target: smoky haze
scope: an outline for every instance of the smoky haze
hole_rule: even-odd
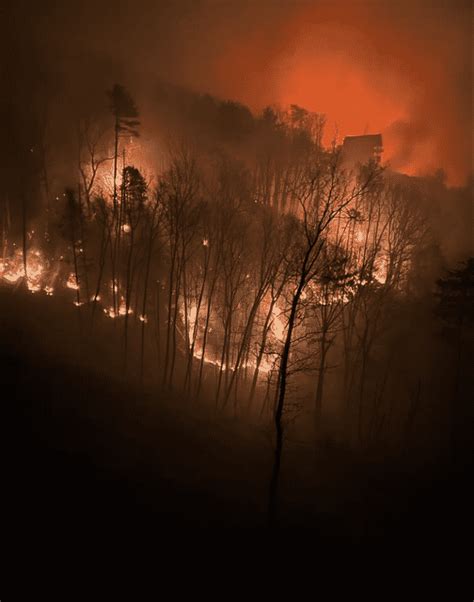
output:
[[[327,116],[326,137],[377,132],[384,134],[385,157],[395,169],[411,174],[432,172],[438,168],[444,169],[451,185],[464,185],[471,172],[471,6],[469,2],[336,2],[248,1],[142,2],[82,2],[73,8],[69,4],[20,2],[3,10],[4,89],[16,90],[15,110],[31,106],[31,102],[45,103],[45,96],[55,101],[56,116],[103,104],[103,90],[119,79],[132,88],[144,112],[155,81],[162,80],[245,103],[256,111],[272,103],[294,103]]]
[[[20,426],[7,445],[10,458],[20,461],[5,489],[12,499],[11,526],[24,524],[26,542],[37,527],[63,532],[70,523],[102,533],[104,524],[143,532],[192,526],[310,526],[320,535],[384,536],[439,545],[443,535],[465,532],[463,501],[472,449],[472,358],[474,342],[474,270],[472,218],[470,3],[464,1],[318,0],[86,0],[75,2],[17,0],[0,8],[0,373],[7,424]]]

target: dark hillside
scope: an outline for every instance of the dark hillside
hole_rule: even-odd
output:
[[[214,415],[199,408],[199,414],[175,396],[149,391],[144,393],[93,369],[91,360],[78,363],[72,350],[66,356],[68,329],[75,329],[73,310],[65,321],[64,304],[3,289],[1,296],[1,369],[7,448],[4,458],[7,478],[6,497],[12,527],[17,534],[85,532],[93,535],[110,528],[143,532],[208,527],[264,527],[271,449],[268,429]],[[421,541],[454,538],[462,526],[465,481],[463,468],[454,473],[441,458],[437,465],[411,470],[409,466],[357,458],[336,447],[323,447],[314,468],[312,452],[289,440],[283,480],[281,526],[310,527],[322,536],[335,535],[359,539],[364,536],[405,537]]]

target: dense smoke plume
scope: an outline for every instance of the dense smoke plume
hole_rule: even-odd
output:
[[[59,113],[92,105],[104,88],[118,79],[131,86],[144,100],[159,79],[240,101],[257,110],[274,103],[296,104],[327,115],[326,138],[369,132],[384,133],[385,159],[391,161],[394,168],[412,174],[445,169],[450,185],[463,185],[471,172],[471,100],[470,3],[463,0],[447,3],[426,1],[406,2],[300,2],[263,0],[258,2],[219,2],[207,0],[172,2],[82,2],[74,8],[56,3],[15,3],[14,14],[4,8],[2,44],[7,89],[17,88],[19,105],[28,106],[39,87],[60,102]]]

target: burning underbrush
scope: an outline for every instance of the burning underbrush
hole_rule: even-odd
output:
[[[218,411],[267,423],[271,421],[284,367],[288,388],[288,421],[303,424],[304,438],[311,438],[313,406],[325,408],[326,419],[340,411],[358,433],[350,432],[343,437],[373,437],[379,423],[356,408],[365,402],[357,391],[381,386],[367,370],[373,343],[379,336],[394,304],[407,297],[414,257],[426,230],[418,208],[384,177],[379,165],[368,165],[358,176],[341,168],[337,149],[323,150],[314,142],[310,147],[315,166],[287,173],[293,181],[293,192],[288,188],[284,211],[261,198],[260,174],[253,179],[240,164],[229,162],[212,168],[185,149],[170,157],[168,169],[152,187],[137,168],[125,164],[120,174],[114,169],[105,188],[96,162],[83,172],[85,185],[57,196],[55,210],[37,218],[34,229],[3,228],[3,255],[0,264],[0,285],[15,295],[25,292],[66,312],[74,334],[53,347],[76,349],[78,360],[140,387],[173,392],[191,402],[202,400]],[[329,374],[332,364],[338,366],[336,375]]]
[[[352,167],[341,159],[341,147],[322,148],[321,120],[307,112],[263,115],[260,126],[276,144],[255,146],[255,155],[242,160],[226,152],[183,146],[171,152],[162,171],[152,178],[127,162],[129,146],[138,136],[138,112],[128,92],[117,84],[109,94],[114,122],[113,137],[86,128],[81,133],[79,160],[80,184],[53,196],[45,184],[46,206],[33,212],[36,201],[24,195],[19,204],[2,200],[0,280],[3,379],[25,421],[45,434],[34,435],[35,447],[50,452],[51,447],[87,454],[93,467],[121,483],[133,481],[129,494],[142,489],[140,505],[162,508],[160,497],[167,498],[165,511],[186,515],[181,488],[192,493],[196,508],[206,506],[206,523],[236,514],[241,522],[261,522],[269,472],[268,521],[274,525],[278,496],[286,503],[285,515],[292,523],[311,498],[301,522],[318,523],[318,512],[341,516],[348,495],[351,509],[345,519],[361,534],[372,505],[361,510],[356,492],[374,465],[427,465],[447,448],[445,423],[450,376],[437,378],[447,353],[433,333],[433,278],[425,273],[434,243],[420,190],[388,177],[376,158]],[[223,499],[228,508],[222,513],[209,498]],[[287,149],[277,157],[273,149]]]

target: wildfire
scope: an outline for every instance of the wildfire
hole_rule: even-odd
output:
[[[67,287],[73,290],[79,290],[79,285],[77,281],[75,273],[71,273],[68,278],[66,284]]]
[[[381,284],[385,284],[386,280],[387,280],[388,270],[387,262],[385,261],[380,261],[375,267],[373,271],[373,275],[375,279],[376,280]]]
[[[269,325],[271,338],[279,342],[283,342],[286,330],[286,322],[283,313],[277,303],[272,307],[270,326]],[[206,364],[215,366],[223,371],[233,371],[234,367],[221,362],[215,349],[208,343],[206,348],[204,360]],[[197,314],[197,305],[194,303],[189,303],[187,311],[188,338],[190,342],[193,340],[196,322],[199,318]],[[193,353],[193,357],[198,360],[202,360],[203,354],[204,325],[200,324],[194,344]],[[258,368],[260,373],[270,373],[274,368],[274,361],[270,358],[262,357]],[[253,358],[249,358],[239,367],[257,369],[257,361]],[[184,306],[180,306],[180,314],[183,320],[185,320],[185,315]],[[263,306],[263,312],[268,312],[269,308],[269,303]],[[210,335],[214,327],[209,326],[207,331]],[[201,304],[204,308],[207,303],[205,302]]]
[[[12,262],[8,259],[4,261],[0,262],[0,275],[2,279],[12,284],[16,283],[19,279],[24,277],[24,270],[22,262],[22,256],[21,252],[16,252],[20,254],[20,262],[18,263],[15,261]]]
[[[26,282],[28,290],[33,293],[43,290],[49,295],[53,295],[53,289],[49,286],[43,287],[43,281],[46,270],[45,262],[40,251],[34,250],[27,254],[26,269]],[[17,249],[14,253],[12,257],[4,258],[0,263],[0,278],[10,284],[16,284],[21,280],[25,279],[25,264],[22,251]]]
[[[277,304],[276,303],[272,310],[272,314],[271,331],[274,336],[278,341],[283,342],[286,329],[286,324],[284,319],[282,313]]]
[[[108,317],[113,319],[118,317],[127,315],[127,312],[129,315],[133,314],[133,310],[130,308],[127,310],[125,299],[122,296],[117,312],[113,306],[108,307],[103,309],[104,314]]]

